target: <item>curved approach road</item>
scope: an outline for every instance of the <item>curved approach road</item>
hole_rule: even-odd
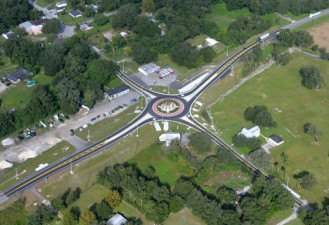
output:
[[[158,93],[143,87],[135,83],[119,70],[117,74],[121,80],[145,96],[147,104],[142,113],[129,123],[118,130],[84,149],[60,160],[33,174],[7,190],[0,194],[0,203],[19,193],[42,180],[92,155],[109,147],[122,139],[127,137],[140,127],[151,122],[163,119],[180,123],[191,127],[200,132],[206,133],[213,142],[231,152],[239,161],[245,165],[256,174],[260,174],[265,176],[270,179],[267,175],[246,160],[229,146],[222,140],[195,120],[190,112],[192,105],[197,98],[220,78],[224,76],[234,64],[238,62],[242,56],[253,50],[256,46],[268,41],[277,36],[282,29],[291,29],[301,25],[319,17],[329,14],[329,10],[325,10],[318,15],[312,18],[305,18],[273,32],[267,37],[260,41],[256,41],[241,49],[221,64],[199,84],[192,90],[186,93],[178,95],[169,95]],[[175,114],[169,116],[152,110],[153,104],[162,99],[173,99],[181,102],[184,106],[182,110]],[[300,199],[294,196],[296,203],[300,205],[306,206]]]

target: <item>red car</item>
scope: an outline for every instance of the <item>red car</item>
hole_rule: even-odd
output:
[[[99,115],[95,118],[100,118],[100,115]]]

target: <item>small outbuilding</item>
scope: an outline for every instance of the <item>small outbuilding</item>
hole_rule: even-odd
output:
[[[27,21],[25,22],[24,22],[20,24],[19,23],[19,27],[20,27],[24,29],[26,30],[24,31],[27,31],[28,33],[28,31],[33,25],[31,22]]]
[[[129,36],[127,32],[120,32],[120,35],[125,38],[128,38]]]
[[[68,13],[74,18],[76,18],[82,16],[82,13],[78,10],[73,10]]]
[[[103,37],[110,41],[112,41],[112,39],[115,35],[113,33],[109,32],[106,33],[105,34],[104,32]]]
[[[284,142],[284,140],[280,137],[278,135],[274,134],[275,135],[270,136],[268,141],[273,145],[277,146],[283,144]]]
[[[58,7],[60,8],[56,8],[57,13],[58,12],[61,12],[65,10],[65,7]]]
[[[118,213],[116,214],[106,222],[109,224],[112,225],[124,225],[127,221],[127,219],[123,216],[120,214]]]
[[[6,32],[8,33],[3,33],[2,35],[5,39],[9,39],[15,37],[20,37],[13,32],[11,31]]]
[[[94,28],[91,24],[85,23],[83,24],[81,24],[80,27],[81,31],[88,31]]]
[[[56,5],[56,7],[60,8],[63,7],[67,6],[67,2],[65,1],[60,1],[62,2],[57,2]]]
[[[104,92],[104,98],[108,99],[110,101],[115,98],[119,97],[128,93],[129,93],[130,89],[127,85],[123,85],[117,88],[112,89],[108,91]]]
[[[260,128],[257,126],[255,126],[248,129],[244,128],[239,133],[238,135],[243,135],[247,137],[248,138],[258,137],[260,134]]]
[[[145,75],[148,75],[155,72],[161,68],[161,67],[151,62],[152,63],[149,63],[138,68],[138,71]]]
[[[216,45],[220,43],[216,40],[212,38],[206,38],[206,44],[211,47],[215,46]]]
[[[172,140],[176,139],[180,140],[181,138],[181,134],[178,132],[166,132],[168,133],[161,134],[159,138],[160,143],[161,142],[165,142],[167,148],[169,146]]]

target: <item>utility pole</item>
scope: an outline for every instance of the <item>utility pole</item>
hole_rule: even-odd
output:
[[[287,186],[288,188],[289,181],[289,177],[287,177]]]
[[[15,168],[16,172],[16,180],[20,179],[19,178],[17,172],[17,168]]]
[[[136,137],[139,137],[138,130],[139,127],[137,125],[137,133]]]
[[[89,143],[90,141],[90,136],[89,132],[90,130],[88,128],[88,136],[87,137]]]
[[[226,54],[228,57],[228,48],[231,46],[227,46],[227,54]]]
[[[125,72],[124,69],[124,60],[123,63],[123,72]]]
[[[70,166],[71,170],[70,168],[70,174],[73,174],[74,173],[73,170],[72,166],[72,162],[70,160]]]

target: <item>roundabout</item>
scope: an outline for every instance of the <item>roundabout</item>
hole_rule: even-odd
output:
[[[158,100],[153,104],[152,109],[155,114],[159,116],[166,117],[172,117],[180,115],[184,110],[185,108],[184,103],[180,100],[172,98],[165,98]]]

